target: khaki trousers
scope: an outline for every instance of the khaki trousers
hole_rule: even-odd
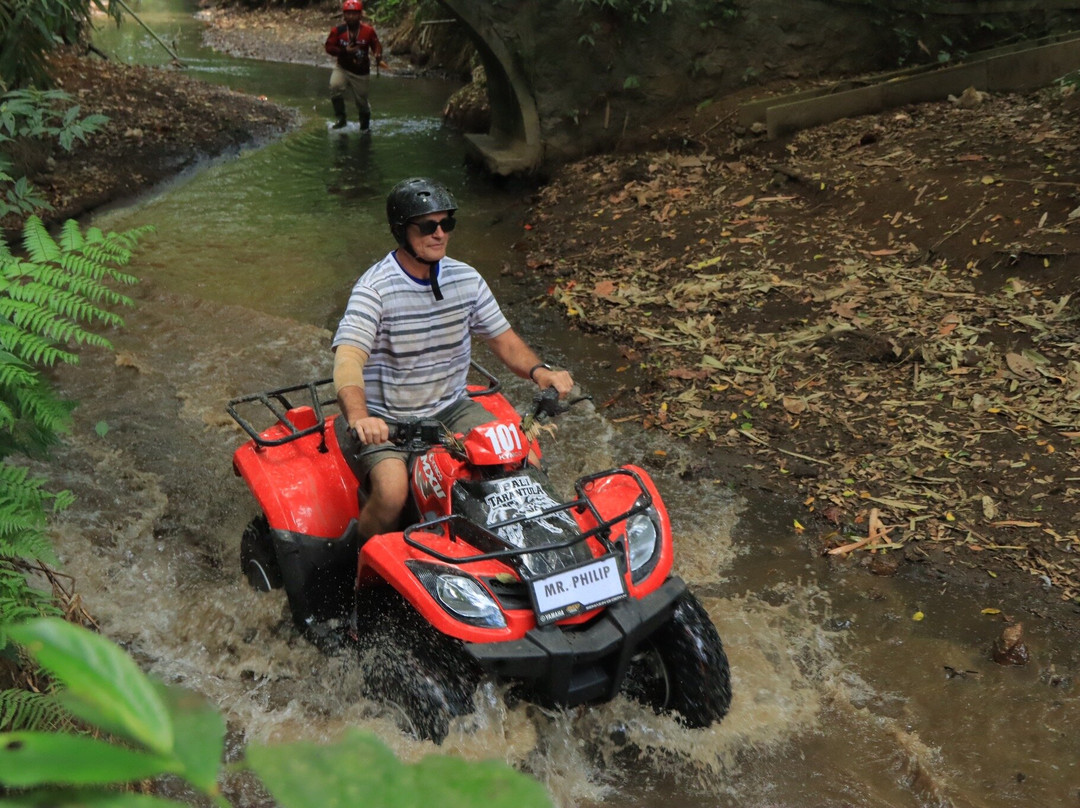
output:
[[[368,100],[369,84],[369,76],[350,73],[336,64],[332,70],[330,81],[330,98],[352,98],[361,114],[370,116],[370,105]]]

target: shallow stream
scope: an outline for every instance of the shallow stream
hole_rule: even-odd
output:
[[[557,806],[783,806],[787,808],[910,806],[1080,806],[1080,649],[1063,645],[1048,622],[1025,618],[1031,664],[1004,668],[989,659],[1002,619],[981,610],[1018,608],[992,580],[977,597],[961,595],[912,566],[891,579],[811,556],[792,527],[797,509],[777,499],[746,498],[721,482],[689,474],[695,450],[609,420],[591,404],[568,415],[547,451],[556,481],[567,487],[576,475],[626,461],[653,472],[675,524],[677,569],[706,605],[728,649],[735,693],[732,711],[720,726],[694,732],[624,701],[560,715],[505,702],[496,688],[486,690],[477,716],[458,724],[440,749],[404,737],[379,707],[359,697],[358,672],[348,659],[325,657],[296,635],[284,615],[284,595],[253,593],[238,569],[239,536],[257,507],[229,463],[242,437],[223,410],[229,397],[329,375],[329,336],[355,276],[391,247],[383,217],[384,193],[400,177],[426,173],[452,186],[461,206],[452,252],[481,268],[526,337],[548,359],[567,365],[599,403],[625,383],[615,349],[564,327],[557,315],[529,298],[517,243],[526,217],[527,190],[497,186],[463,168],[463,140],[441,124],[440,109],[455,85],[442,80],[382,77],[372,82],[373,133],[327,131],[326,67],[238,61],[204,50],[190,2],[143,0],[138,13],[179,48],[193,75],[296,106],[308,117],[299,130],[263,148],[210,163],[133,204],[99,214],[93,223],[114,231],[154,223],[132,270],[143,279],[112,354],[87,352],[80,366],[58,374],[63,391],[79,401],[74,437],[59,454],[60,480],[79,497],[57,525],[58,547],[90,612],[154,674],[204,692],[225,712],[238,739],[333,739],[350,725],[371,729],[407,760],[436,751],[468,760],[497,757],[543,780]],[[169,58],[134,24],[101,34],[99,46],[124,59],[164,64]],[[526,384],[508,379],[509,396],[520,404],[530,393]],[[238,785],[237,805],[258,805],[260,797]]]

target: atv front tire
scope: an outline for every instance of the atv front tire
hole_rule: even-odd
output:
[[[251,520],[242,535],[240,553],[241,568],[251,586],[258,591],[269,591],[283,586],[283,578],[273,545],[266,516],[261,514]]]
[[[673,617],[653,635],[635,658],[628,673],[625,691],[629,696],[650,706],[657,712],[674,712],[682,723],[691,728],[703,728],[721,720],[729,709],[731,698],[729,663],[718,634],[707,613],[693,594],[685,592],[677,602]]]
[[[474,713],[473,694],[480,680],[480,671],[460,641],[442,634],[417,615],[409,604],[394,590],[373,614],[371,602],[362,597],[358,606],[358,623],[367,624],[358,628],[358,651],[364,678],[364,694],[371,700],[396,707],[402,730],[422,740],[428,739],[440,744],[449,732],[450,723],[455,717]]]

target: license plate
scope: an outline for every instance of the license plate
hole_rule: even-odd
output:
[[[576,567],[530,581],[530,585],[538,624],[542,626],[578,614],[613,603],[626,597],[625,583],[614,556],[606,556]]]

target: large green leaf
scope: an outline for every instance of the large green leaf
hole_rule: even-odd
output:
[[[184,804],[148,795],[129,792],[79,789],[51,790],[36,789],[32,791],[0,798],[0,808],[175,808]]]
[[[551,802],[540,784],[499,761],[468,763],[456,759],[429,757],[414,765],[401,763],[387,747],[370,734],[353,731],[340,742],[330,746],[300,743],[269,747],[253,744],[248,747],[246,757],[248,764],[259,776],[282,808],[354,808],[365,805],[387,808],[475,808],[550,808]]]
[[[50,672],[67,687],[62,700],[69,710],[84,721],[118,736],[140,744],[161,755],[173,754],[174,736],[172,722],[166,707],[153,684],[125,652],[105,638],[58,618],[42,618],[10,628],[10,638],[23,645],[41,666]]]
[[[217,780],[221,767],[224,753],[225,723],[224,718],[203,696],[182,688],[160,685],[159,690],[171,714],[175,736],[174,754],[184,765],[183,775],[190,783],[209,795],[218,794]]]
[[[31,732],[0,733],[0,785],[19,788],[41,785],[84,785],[129,782],[176,771],[181,767],[178,761],[115,745],[96,738],[58,733]]]
[[[410,768],[413,772],[412,783],[414,798],[406,804],[426,808],[437,805],[441,808],[472,808],[477,805],[486,808],[550,808],[552,804],[544,787],[536,780],[516,771],[503,762],[494,760],[466,762],[456,758],[434,755],[426,757]]]

